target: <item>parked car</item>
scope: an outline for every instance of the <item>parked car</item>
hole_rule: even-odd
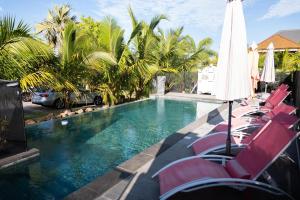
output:
[[[64,100],[63,95],[61,92],[57,92],[52,89],[49,89],[37,88],[35,92],[33,93],[32,98],[32,103],[35,104],[46,106],[52,106],[58,109],[60,109],[64,108],[66,104],[65,104]],[[85,90],[81,90],[79,96],[76,96],[75,93],[70,93],[70,102],[73,106],[75,104],[79,105],[86,104],[84,105],[90,104],[101,105],[102,103],[102,98],[99,94]]]

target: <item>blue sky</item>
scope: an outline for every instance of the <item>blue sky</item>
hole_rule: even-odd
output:
[[[105,16],[110,15],[117,19],[118,23],[126,30],[127,36],[132,28],[131,27],[127,9],[129,5],[131,5],[137,17],[149,21],[155,15],[160,14],[164,14],[168,16],[169,20],[162,23],[160,26],[166,29],[184,26],[184,33],[189,34],[197,41],[205,37],[212,37],[214,41],[213,49],[218,50],[224,16],[226,0],[83,0],[0,0],[0,15],[9,14],[15,16],[19,19],[22,19],[33,27],[37,23],[41,21],[46,17],[48,9],[52,8],[54,5],[66,3],[71,5],[74,14],[78,16],[90,16],[96,19],[100,19]],[[248,38],[248,42],[256,41],[257,43],[276,32],[283,29],[300,29],[300,0],[244,0],[244,10],[246,21]]]

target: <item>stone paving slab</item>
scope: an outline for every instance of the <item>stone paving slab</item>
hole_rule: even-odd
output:
[[[3,169],[5,169],[25,162],[29,162],[38,158],[40,154],[38,149],[34,148],[33,148],[29,150],[12,156],[10,156],[6,158],[0,159],[0,170]]]
[[[98,178],[97,179],[83,187],[67,196],[65,199],[70,200],[90,200],[94,199],[98,197],[114,185],[120,182],[121,181],[126,179],[132,175],[133,174],[115,169]]]
[[[185,93],[170,92],[168,92],[170,93],[165,94],[164,97],[179,97],[191,99],[209,100],[216,100],[216,97],[212,95],[195,94]]]

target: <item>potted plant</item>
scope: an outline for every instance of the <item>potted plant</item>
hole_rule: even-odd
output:
[[[7,126],[8,128],[8,122],[6,118],[6,116],[4,119],[0,118],[0,153],[3,149],[4,151],[4,149],[6,142],[6,137],[5,137]]]

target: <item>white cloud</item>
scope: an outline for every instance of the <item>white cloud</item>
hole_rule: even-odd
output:
[[[3,10],[2,6],[1,8],[0,6],[0,12],[4,11]]]
[[[279,0],[279,1],[271,6],[268,10],[268,12],[260,19],[267,19],[275,17],[282,17],[286,16],[300,12],[300,0]]]
[[[168,21],[162,23],[162,26],[165,28],[184,26],[191,27],[196,30],[203,31],[214,31],[218,30],[221,26],[223,22],[226,0],[98,0],[98,7],[95,11],[96,14],[101,17],[105,16],[110,15],[117,19],[118,23],[127,30],[126,32],[130,31],[131,29],[130,19],[128,15],[128,7],[130,4],[136,16],[140,20],[145,20],[149,22],[153,16],[160,14],[164,14],[168,16]],[[256,0],[248,0],[252,2]]]

